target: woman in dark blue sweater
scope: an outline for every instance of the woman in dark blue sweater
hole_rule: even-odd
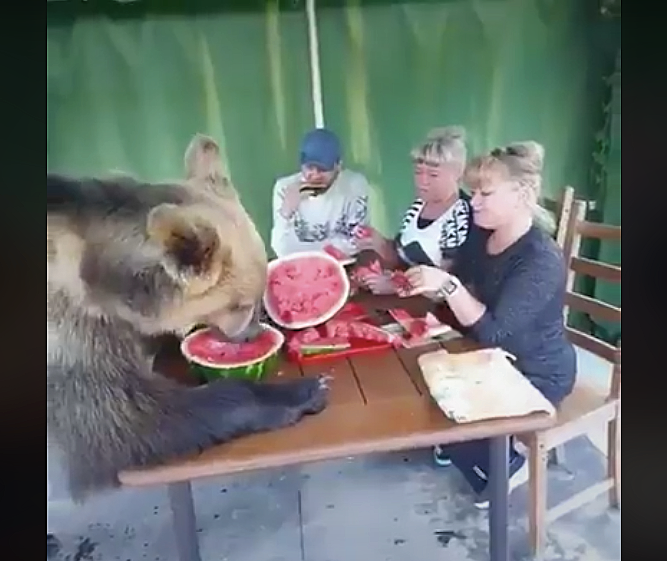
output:
[[[537,204],[541,185],[544,149],[536,142],[523,142],[495,149],[489,154],[473,159],[466,168],[465,180],[472,192],[472,206],[475,226],[458,254],[451,273],[432,267],[419,266],[407,271],[416,293],[435,292],[447,303],[468,336],[486,347],[499,347],[516,357],[515,365],[554,405],[558,405],[573,389],[576,373],[576,354],[566,335],[563,317],[566,275],[566,267],[561,250],[540,222],[549,215]],[[441,465],[452,463],[460,469],[478,495],[477,506],[484,509],[488,504],[486,493],[489,465],[488,441],[474,441],[445,447],[436,447],[436,461]],[[527,465],[524,457],[512,447],[510,451],[510,489],[527,480]]]

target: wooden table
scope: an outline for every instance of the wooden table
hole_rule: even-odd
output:
[[[417,349],[392,350],[300,367],[285,361],[275,379],[289,379],[327,370],[332,376],[330,405],[320,414],[307,417],[294,426],[277,431],[249,436],[210,449],[199,455],[155,468],[128,471],[121,474],[121,482],[127,486],[168,485],[175,526],[175,534],[180,561],[200,561],[190,481],[195,479],[372,453],[403,450],[484,438],[491,438],[490,515],[490,561],[508,561],[508,448],[510,435],[546,428],[553,423],[546,413],[466,424],[456,424],[446,418],[430,398],[417,364],[417,356],[440,347],[439,343]],[[379,309],[400,306],[416,313],[423,312],[432,305],[421,299],[372,298],[363,302],[367,307]],[[163,372],[189,384],[186,363],[172,352],[160,356],[155,365]],[[441,344],[452,353],[478,348],[472,342],[460,338]],[[438,316],[448,319],[444,310]]]

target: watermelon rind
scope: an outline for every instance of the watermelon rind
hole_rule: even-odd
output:
[[[301,344],[300,349],[301,354],[305,356],[332,352],[347,349],[351,347],[350,343],[339,343],[335,344]]]
[[[203,381],[214,381],[221,378],[234,378],[255,381],[260,381],[273,372],[279,364],[280,352],[285,340],[284,336],[280,331],[265,323],[261,323],[262,329],[271,331],[275,337],[275,343],[272,349],[257,359],[231,364],[227,363],[223,366],[203,360],[191,355],[187,350],[188,342],[194,337],[209,329],[205,328],[199,329],[187,335],[181,342],[181,352],[188,362],[193,373]]]
[[[326,312],[308,321],[292,322],[283,321],[277,312],[273,309],[269,300],[269,282],[263,296],[263,301],[266,312],[272,321],[277,325],[286,329],[295,330],[303,329],[320,325],[332,318],[335,314],[339,312],[349,299],[351,286],[344,266],[337,260],[323,251],[306,251],[292,254],[271,260],[268,264],[268,277],[270,278],[272,272],[275,267],[291,261],[296,261],[307,258],[315,258],[325,260],[329,262],[339,270],[343,285],[343,289],[339,301]]]

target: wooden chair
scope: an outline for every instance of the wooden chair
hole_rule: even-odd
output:
[[[522,435],[521,439],[529,447],[530,489],[529,526],[532,551],[535,557],[541,556],[545,542],[547,524],[591,501],[604,492],[608,492],[611,506],[620,508],[620,415],[621,373],[621,343],[615,346],[567,325],[568,336],[575,345],[586,350],[607,362],[611,370],[611,383],[608,393],[592,387],[581,380],[581,371],[572,394],[559,407],[557,424],[552,428],[529,435]],[[589,259],[579,256],[582,238],[595,238],[600,240],[621,242],[621,226],[613,226],[586,221],[586,205],[584,201],[577,200],[572,203],[563,240],[564,250],[569,269],[568,288],[566,303],[569,311],[577,310],[595,318],[613,322],[621,322],[621,309],[591,297],[573,292],[576,275],[589,276],[609,282],[621,282],[621,267]],[[547,463],[549,451],[573,439],[605,424],[607,425],[607,476],[605,480],[589,487],[547,510]]]
[[[560,248],[564,248],[565,246],[567,232],[567,228],[573,205],[575,192],[573,187],[569,186],[566,186],[561,193],[559,204],[555,214],[558,216],[556,227],[555,239]]]
[[[559,196],[554,199],[544,199],[544,207],[554,216],[556,225],[554,237],[559,247],[564,248],[565,243],[567,226],[575,194],[574,188],[570,186],[566,186],[562,190]]]

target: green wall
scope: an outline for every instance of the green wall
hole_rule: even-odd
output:
[[[581,195],[597,196],[589,174],[595,132],[601,127],[605,82],[613,67],[615,32],[598,14],[596,2],[573,0],[462,0],[415,2],[320,1],[317,6],[326,124],[339,132],[345,143],[347,164],[365,172],[374,186],[373,221],[387,233],[392,232],[412,195],[409,149],[431,127],[457,123],[467,126],[473,153],[506,141],[532,138],[543,143],[547,151],[546,195],[556,196],[562,185],[573,184]],[[223,144],[234,182],[265,238],[270,230],[270,190],[276,176],[296,168],[299,136],[313,124],[306,17],[303,0],[285,2],[253,0],[226,2],[224,14],[211,7],[221,2],[148,0],[129,5],[91,0],[85,3],[65,2],[47,3],[47,168],[69,172],[96,173],[117,169],[156,179],[181,176],[183,150],[194,132],[213,134]]]

